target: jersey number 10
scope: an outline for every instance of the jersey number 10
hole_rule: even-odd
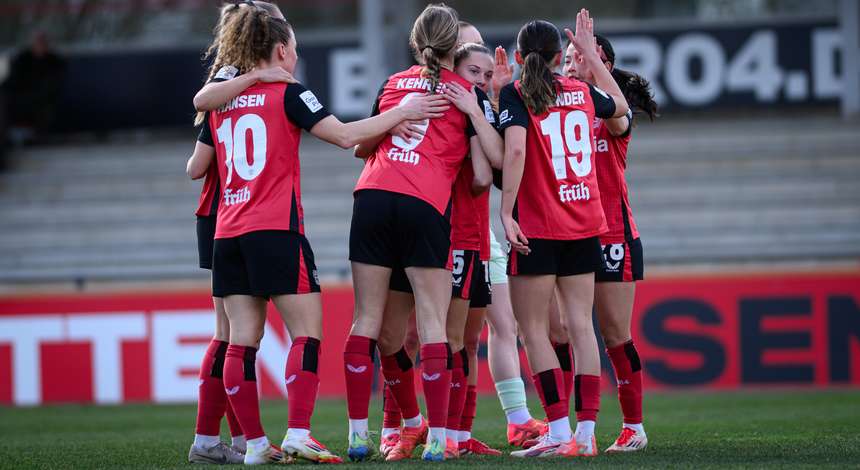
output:
[[[242,179],[249,181],[255,179],[264,169],[266,162],[267,138],[265,121],[258,115],[254,114],[246,114],[237,119],[235,129],[232,125],[232,118],[225,119],[220,127],[216,130],[219,143],[224,143],[226,155],[225,160],[227,172],[227,176],[224,186],[229,185],[232,179],[233,168]],[[249,163],[247,153],[247,131],[251,131],[253,164]]]
[[[565,160],[569,163],[570,167],[576,175],[581,178],[587,176],[592,170],[591,156],[592,152],[591,133],[590,135],[591,125],[585,112],[578,110],[573,110],[566,114],[562,129],[561,112],[553,112],[546,118],[540,122],[542,134],[550,137],[550,142],[553,168],[557,179],[567,179],[567,174]]]

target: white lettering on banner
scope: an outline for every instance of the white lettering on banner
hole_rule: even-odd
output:
[[[196,400],[199,382],[197,376],[182,376],[179,372],[183,369],[198,369],[207,344],[201,343],[181,344],[180,339],[189,337],[198,338],[212,336],[214,317],[212,310],[192,310],[179,312],[154,312],[151,321],[151,337],[150,350],[152,369],[152,397],[154,402],[175,402]]]
[[[667,48],[666,69],[666,79],[667,85],[674,98],[682,104],[691,106],[702,105],[713,101],[722,93],[724,71],[726,63],[725,53],[719,42],[711,36],[700,33],[689,33],[678,38]],[[702,71],[699,80],[694,79],[689,71],[689,66],[693,59],[697,59],[701,62]]]
[[[650,82],[657,103],[666,103],[665,91],[660,83],[662,59],[662,50],[658,41],[651,36],[626,36],[616,39],[612,37],[612,41],[616,56],[616,67],[631,71],[647,78]]]
[[[272,382],[277,385],[278,390],[285,398],[287,393],[286,388],[286,383],[283,376],[286,366],[287,359],[290,349],[291,343],[288,331],[284,341],[271,329],[267,322],[265,333],[260,345],[260,348],[257,354],[257,367],[258,377],[264,373],[268,374]]]
[[[839,29],[819,29],[812,32],[812,65],[814,89],[817,98],[835,98],[841,96],[845,79],[838,74],[839,67],[837,59],[837,53],[844,53],[844,47]]]
[[[147,331],[145,316],[141,313],[100,314],[84,314],[69,316],[67,320],[67,339],[75,341],[89,341],[92,345],[92,365],[94,385],[94,400],[98,403],[122,403],[122,363],[121,342],[125,340],[137,340],[146,339]]]
[[[58,315],[34,316],[19,318],[0,318],[0,343],[11,343],[13,378],[13,402],[18,405],[35,405],[41,403],[41,361],[40,346],[42,341],[60,341],[63,337],[63,318]]]
[[[373,102],[379,83],[369,83],[370,75],[367,69],[366,56],[363,49],[336,49],[329,55],[330,78],[330,99],[333,113],[355,116],[366,116]]]

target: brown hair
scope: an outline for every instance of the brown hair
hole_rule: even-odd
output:
[[[482,44],[474,43],[464,43],[455,51],[454,58],[454,66],[456,67],[464,60],[470,57],[472,53],[483,53],[492,57],[493,53],[488,48]]]
[[[561,50],[561,39],[558,29],[551,23],[540,20],[530,22],[523,26],[519,32],[517,40],[518,50],[524,61],[522,69],[520,85],[524,102],[532,113],[536,115],[544,114],[554,103],[557,97],[558,82],[550,67],[551,62]]]
[[[263,1],[247,1],[225,4],[221,7],[219,20],[213,30],[213,40],[202,57],[204,61],[212,59],[207,71],[206,83],[211,82],[218,70],[225,66],[236,66],[242,73],[246,73],[256,64],[256,60],[248,69],[243,69],[240,65],[244,48],[232,46],[228,42],[236,40],[237,29],[242,24],[233,22],[240,13],[245,14],[242,18],[248,19],[248,13],[265,13],[272,20],[287,23],[279,18],[283,16],[280,10],[275,4]],[[195,118],[195,125],[199,125],[204,121],[205,113],[199,111]],[[286,23],[288,39],[291,37],[291,28]],[[267,51],[271,54],[271,48]]]
[[[410,44],[414,51],[416,60],[425,67],[421,75],[431,80],[431,91],[435,90],[439,82],[441,74],[441,60],[448,56],[457,45],[459,33],[459,21],[456,11],[442,3],[428,5],[415,21],[410,36]]]

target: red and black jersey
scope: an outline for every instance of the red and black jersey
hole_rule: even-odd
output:
[[[596,137],[596,170],[598,182],[601,192],[601,201],[608,227],[608,232],[600,236],[601,244],[614,244],[628,242],[640,237],[634,219],[628,197],[628,188],[625,176],[627,151],[631,136],[630,127],[623,135],[614,136],[610,133],[603,119],[596,119],[594,125]],[[629,123],[630,114],[627,117]]]
[[[527,108],[521,96],[520,80],[508,85],[500,92],[500,127],[502,131],[512,126],[520,126],[527,129],[524,170],[514,210],[514,216],[525,236],[543,239],[574,240],[592,237],[605,232],[607,227],[600,200],[597,178],[594,171],[594,141],[592,126],[595,117],[611,118],[615,111],[615,102],[601,90],[581,81],[557,75],[557,96],[555,104],[541,115],[534,115]]]
[[[194,214],[201,217],[216,216],[220,198],[220,189],[217,166],[214,160],[206,172],[197,209]],[[222,66],[209,83],[215,83],[225,81],[234,78],[238,75],[238,69],[231,66]],[[209,113],[207,112],[197,140],[202,143],[214,147],[210,126],[208,125]]]
[[[304,233],[300,177],[299,146],[302,129],[309,130],[329,114],[312,92],[299,84],[269,83],[257,83],[219,109],[209,114],[210,131],[214,137],[221,192],[221,201],[218,214],[215,239],[230,238],[258,230],[286,230]]]
[[[407,141],[388,134],[378,145],[374,154],[368,158],[354,191],[372,189],[383,190],[413,196],[430,204],[441,214],[446,214],[450,200],[452,185],[465,157],[469,150],[468,138],[476,134],[467,116],[452,106],[443,117],[425,121],[426,131],[423,137]],[[384,112],[415,96],[419,96],[431,91],[430,80],[421,76],[422,66],[415,66],[393,75],[385,82],[373,111]],[[469,89],[471,84],[451,71],[442,68],[439,84],[457,83]]]
[[[476,196],[472,193],[474,173],[471,161],[467,159],[463,164],[452,189],[451,238],[452,249],[461,250],[475,250],[480,252],[480,261],[489,261],[490,255],[489,237],[490,225],[490,192],[486,191]],[[498,119],[489,99],[484,96],[479,95],[479,103],[484,111],[485,117],[493,126],[497,126]]]
[[[200,195],[197,209],[194,215],[201,217],[216,216],[220,198],[220,189],[217,166],[217,161],[213,160],[206,173]],[[210,127],[208,124],[208,112],[202,126],[197,140],[204,144],[214,147]]]

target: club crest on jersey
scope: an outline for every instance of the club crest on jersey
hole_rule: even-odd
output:
[[[229,188],[225,189],[223,194],[225,206],[228,206],[245,203],[249,201],[251,197],[251,193],[247,186],[240,189],[234,191],[234,190]]]
[[[578,184],[574,185],[560,184],[558,193],[561,202],[565,203],[583,200],[590,200],[590,190],[582,181]]]
[[[387,151],[387,155],[392,161],[407,163],[412,164],[418,166],[420,159],[420,154],[411,150],[407,150],[395,147]]]

